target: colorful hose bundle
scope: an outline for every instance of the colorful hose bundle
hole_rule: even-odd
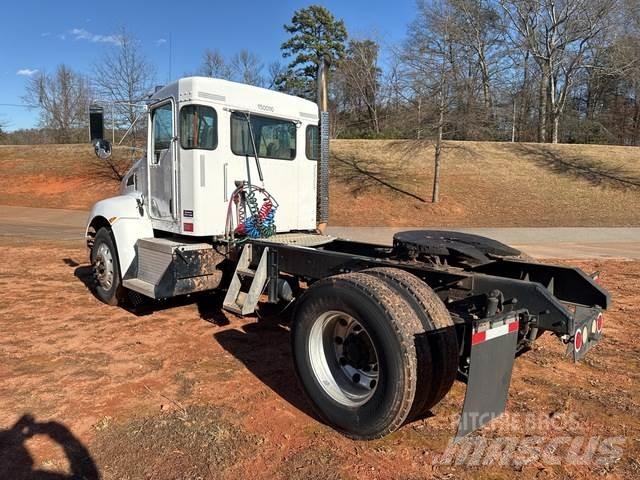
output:
[[[275,216],[278,205],[275,200],[264,188],[249,184],[245,182],[233,192],[229,205],[227,223],[227,235],[232,229],[235,236],[245,236],[251,238],[266,238],[276,234]],[[236,215],[238,226],[233,230],[232,206],[235,205]],[[261,205],[259,205],[258,198],[260,194],[264,197]]]

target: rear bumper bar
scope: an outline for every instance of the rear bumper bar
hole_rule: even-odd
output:
[[[475,267],[474,272],[517,280],[539,283],[551,292],[559,301],[574,304],[589,306],[598,306],[605,310],[610,306],[611,301],[610,294],[593,279],[578,268],[543,264],[512,260],[500,260]]]

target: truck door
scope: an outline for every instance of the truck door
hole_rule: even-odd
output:
[[[151,144],[148,150],[149,160],[149,209],[151,217],[156,219],[175,222],[177,218],[176,211],[176,200],[175,189],[176,171],[175,167],[176,163],[175,156],[176,156],[174,116],[173,102],[169,101],[151,109]]]

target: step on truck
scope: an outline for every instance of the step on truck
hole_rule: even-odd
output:
[[[485,237],[448,231],[419,230],[396,233],[390,246],[331,237],[316,228],[328,218],[328,114],[307,100],[256,87],[211,78],[187,77],[157,90],[145,103],[147,134],[145,153],[122,179],[120,195],[95,203],[88,220],[86,236],[95,278],[94,294],[110,306],[146,298],[158,300],[220,289],[227,292],[221,307],[240,316],[254,314],[259,302],[292,304],[291,339],[294,367],[302,387],[319,418],[347,436],[358,439],[377,439],[426,414],[446,395],[456,378],[467,386],[456,438],[461,438],[504,412],[514,361],[548,331],[565,344],[569,358],[577,362],[602,338],[604,311],[610,304],[610,296],[598,283],[598,278],[575,268],[542,264],[525,259],[520,251]],[[90,131],[97,156],[109,157],[113,146],[104,137],[103,105],[93,105],[90,110]]]

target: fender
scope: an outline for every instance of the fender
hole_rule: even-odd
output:
[[[101,200],[94,205],[89,215],[85,234],[88,236],[89,229],[97,220],[101,223],[107,222],[111,228],[117,250],[120,269],[123,276],[128,270],[136,255],[135,246],[138,239],[145,238],[150,238],[154,236],[151,222],[145,210],[139,205],[140,194],[127,194]]]

